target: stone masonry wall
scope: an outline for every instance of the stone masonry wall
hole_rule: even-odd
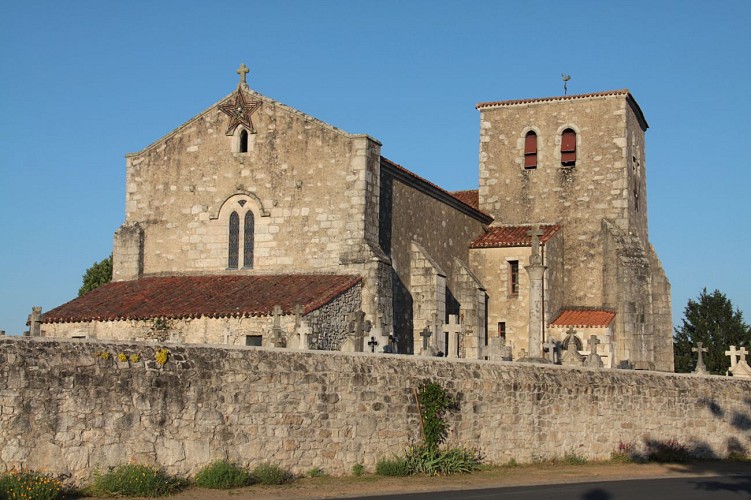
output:
[[[620,442],[676,439],[712,456],[725,456],[729,450],[751,451],[751,381],[718,377],[528,365],[496,362],[381,355],[290,351],[242,347],[170,346],[169,360],[161,369],[154,360],[155,346],[141,343],[105,343],[5,337],[0,340],[0,469],[28,467],[54,473],[70,473],[77,482],[89,477],[92,470],[130,461],[164,466],[169,473],[190,474],[214,459],[225,458],[250,465],[269,460],[300,473],[316,466],[331,474],[346,474],[356,462],[372,471],[378,459],[390,457],[421,437],[414,390],[427,380],[436,381],[459,399],[461,409],[450,417],[449,443],[479,447],[488,462],[503,463],[512,458],[522,462],[573,452],[591,458],[607,458]],[[95,355],[102,352],[139,354],[141,361],[122,363]]]

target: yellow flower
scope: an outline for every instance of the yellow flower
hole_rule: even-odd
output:
[[[167,361],[168,360],[169,352],[166,348],[163,348],[156,351],[155,355],[155,359],[160,366],[164,365]]]
[[[126,362],[128,358],[127,357],[124,353],[120,352],[118,355],[118,361],[121,362]]]

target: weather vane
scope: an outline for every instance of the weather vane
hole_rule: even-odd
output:
[[[567,95],[567,83],[571,78],[571,76],[564,73],[562,73],[561,76],[564,83],[564,95]]]

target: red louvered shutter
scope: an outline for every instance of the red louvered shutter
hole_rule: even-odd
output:
[[[564,166],[575,166],[576,158],[576,134],[572,129],[567,129],[563,131],[561,138],[561,164]]]
[[[526,134],[525,138],[524,153],[524,168],[529,169],[536,168],[537,164],[537,136],[535,132],[531,131]]]

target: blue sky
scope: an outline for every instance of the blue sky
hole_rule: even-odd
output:
[[[234,90],[238,78],[234,71],[242,61],[250,67],[249,84],[255,90],[352,133],[367,133],[383,142],[382,154],[449,190],[476,188],[479,129],[477,102],[561,95],[561,73],[570,73],[569,94],[629,88],[641,106],[651,127],[647,133],[647,163],[650,236],[673,286],[673,317],[677,324],[688,299],[697,297],[703,287],[721,289],[751,320],[751,275],[746,257],[751,240],[749,188],[751,184],[751,28],[751,1],[487,1],[297,1],[189,2],[148,1],[108,2],[101,1],[3,2],[0,8],[0,283],[0,329],[20,334],[32,304],[48,310],[75,297],[85,268],[111,253],[113,231],[124,221],[124,154],[138,151]]]

